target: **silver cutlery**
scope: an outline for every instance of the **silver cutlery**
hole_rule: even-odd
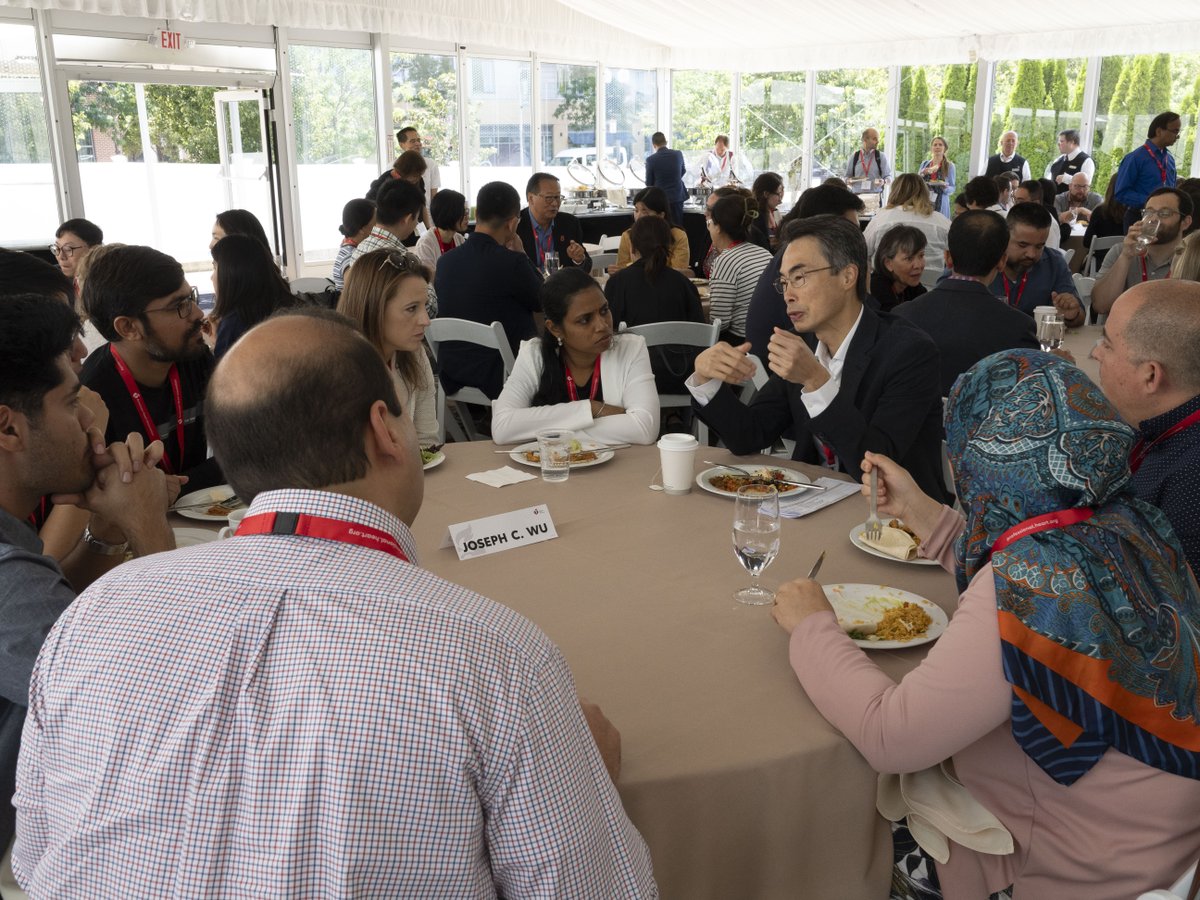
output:
[[[826,551],[823,550],[806,576],[809,579],[815,579],[821,568],[826,556]]]
[[[878,468],[873,466],[870,473],[870,514],[866,523],[864,534],[864,539],[871,541],[880,541],[882,534],[882,523],[877,514],[878,474]]]

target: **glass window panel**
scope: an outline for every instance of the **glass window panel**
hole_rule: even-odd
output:
[[[533,171],[531,117],[531,63],[527,61],[477,58],[469,58],[467,64],[469,71],[467,101],[468,145],[466,156],[469,161],[467,198],[473,207],[480,186],[493,181],[510,183],[524,199],[526,182]]]
[[[907,66],[902,68],[898,109],[897,135],[884,149],[892,163],[894,173],[916,172],[923,161],[928,158],[931,140],[937,136],[943,137],[948,146],[948,156],[956,167],[957,182],[960,187],[968,180],[970,161],[977,66],[973,64],[953,64],[941,66]]]
[[[429,165],[438,165],[441,187],[455,190],[461,190],[461,159],[458,146],[457,61],[455,56],[412,53],[393,53],[391,59],[393,91],[393,132],[408,126],[417,127],[423,139],[423,150]]]
[[[605,69],[605,144],[607,157],[620,165],[633,164],[633,171],[641,173],[643,160],[651,151],[651,135],[661,129],[658,120],[657,73],[653,70],[623,69]],[[639,174],[635,178],[625,181],[627,185],[640,187],[643,183]]]
[[[1057,133],[1062,130],[1081,128],[1083,95],[1086,76],[1086,60],[1082,58],[1052,60],[1009,60],[996,63],[993,90],[993,104],[989,133],[989,154],[998,152],[1000,135],[1009,130],[1017,132],[1019,140],[1017,152],[1029,162],[1031,178],[1042,178],[1048,165],[1060,155],[1057,146]]]
[[[861,136],[864,129],[873,126],[880,134],[882,148],[890,149],[891,140],[884,127],[889,82],[888,69],[842,69],[817,72],[814,121],[814,160],[809,185],[819,184],[830,176],[843,177],[851,154],[861,148]]]
[[[670,147],[683,151],[688,165],[684,184],[695,185],[708,151],[713,148],[715,138],[719,134],[730,135],[731,73],[696,70],[677,70],[672,72],[672,121]]]
[[[304,244],[302,251],[305,265],[325,265],[333,262],[342,237],[338,231],[342,208],[348,200],[362,196],[382,168],[377,157],[372,52],[367,49],[290,45],[289,58],[297,159],[298,191],[297,204]]]
[[[1200,101],[1200,54],[1155,54],[1120,57],[1105,57],[1101,62],[1094,145],[1097,170],[1094,189],[1103,194],[1124,155],[1146,142],[1149,122],[1161,112],[1174,111],[1181,115],[1183,129],[1178,140],[1169,150],[1175,157],[1178,180],[1189,177],[1194,164],[1196,111]]]
[[[747,186],[760,173],[770,171],[781,175],[785,185],[785,204],[793,203],[807,184],[803,171],[802,159],[805,106],[805,72],[777,72],[769,73],[742,74],[740,89],[740,131],[738,143],[743,163],[747,166]]]
[[[45,112],[42,99],[33,26],[18,24],[0,24],[0,194],[4,199],[0,206],[0,245],[44,245],[49,243],[59,223]]]
[[[558,177],[564,185],[574,184],[574,180],[568,173],[567,168],[571,161],[577,161],[591,168],[595,164],[597,152],[596,113],[597,68],[592,66],[541,63],[540,68],[540,94],[542,139],[540,148],[542,169]]]

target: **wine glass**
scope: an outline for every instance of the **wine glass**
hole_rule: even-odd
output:
[[[1154,243],[1160,227],[1161,221],[1156,215],[1148,214],[1141,221],[1141,229],[1136,240],[1138,255],[1144,255],[1147,251],[1149,246]]]
[[[1058,315],[1046,315],[1039,322],[1037,328],[1037,337],[1042,350],[1047,352],[1058,349],[1062,346],[1064,340],[1066,327],[1064,319]]]
[[[747,485],[738,489],[735,504],[732,538],[736,557],[751,576],[751,585],[735,592],[734,599],[741,603],[751,605],[765,605],[774,602],[774,592],[761,587],[757,581],[758,576],[777,556],[780,545],[780,520],[778,490],[774,485]]]

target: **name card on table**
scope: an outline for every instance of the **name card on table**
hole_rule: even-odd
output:
[[[453,545],[460,560],[488,555],[556,538],[557,533],[547,506],[542,504],[536,506],[451,525],[441,547]]]

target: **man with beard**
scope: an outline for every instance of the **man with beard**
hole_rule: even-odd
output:
[[[11,798],[32,669],[45,635],[80,590],[124,560],[127,549],[140,556],[172,548],[175,540],[167,523],[165,475],[153,467],[162,449],[158,443],[145,452],[136,433],[127,442],[105,447],[88,406],[80,401],[81,387],[71,365],[71,348],[78,331],[78,319],[67,304],[36,294],[13,294],[0,301],[0,796]],[[28,520],[42,497],[50,494],[90,511],[83,535],[60,563],[43,553],[43,545]],[[0,848],[7,846],[13,835],[14,812],[10,802],[0,803]]]
[[[83,290],[83,304],[96,329],[110,342],[89,355],[81,375],[82,382],[100,395],[111,412],[105,437],[110,442],[130,432],[139,432],[147,443],[162,439],[165,449],[162,466],[166,472],[187,477],[189,491],[222,483],[224,479],[214,460],[210,459],[204,430],[203,397],[215,362],[201,335],[202,317],[195,290],[186,282],[181,265],[169,256],[146,246],[127,246],[110,251],[91,268]]]
[[[1153,242],[1146,248],[1139,247],[1138,240],[1143,226],[1140,220],[1131,225],[1123,242],[1108,251],[1094,285],[1092,296],[1093,307],[1098,314],[1108,314],[1118,296],[1137,284],[1168,277],[1175,253],[1192,221],[1193,205],[1191,197],[1186,193],[1175,188],[1164,187],[1153,191],[1146,202],[1142,217],[1153,216],[1159,220],[1159,229]]]
[[[1059,224],[1068,225],[1076,219],[1085,224],[1090,218],[1091,212],[1103,202],[1103,197],[1090,189],[1091,185],[1087,175],[1081,172],[1076,174],[1071,178],[1067,191],[1057,195],[1053,203],[1059,215]]]
[[[1058,252],[1045,253],[1046,245],[1054,222],[1046,206],[1039,202],[1019,202],[1009,210],[1006,218],[1009,234],[1007,262],[990,286],[992,293],[1011,306],[1032,316],[1037,306],[1056,306],[1069,328],[1084,325],[1084,311],[1063,256]]]

